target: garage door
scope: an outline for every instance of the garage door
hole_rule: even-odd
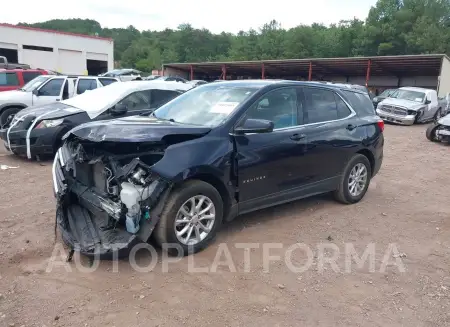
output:
[[[80,75],[85,74],[86,70],[86,61],[83,56],[81,51],[75,51],[62,49],[58,49],[58,71],[64,74],[76,74]]]
[[[50,69],[55,69],[54,52],[41,51],[22,49],[22,62],[28,64],[33,68]]]
[[[86,55],[86,59],[91,60],[104,61],[108,61],[108,56],[107,54],[99,53],[87,52]]]

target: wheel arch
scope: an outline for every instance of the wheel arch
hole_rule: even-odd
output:
[[[27,108],[27,105],[26,105],[22,103],[11,103],[0,106],[0,114],[4,112],[5,110],[13,108],[20,108],[21,110]]]
[[[179,183],[179,185],[191,180],[199,180],[209,184],[213,186],[219,193],[222,199],[223,205],[223,218],[228,217],[232,204],[232,199],[228,190],[226,186],[221,179],[216,176],[212,174],[206,173],[198,173],[193,175]]]
[[[375,158],[373,154],[370,150],[366,149],[362,149],[358,151],[357,154],[359,154],[363,155],[368,159],[371,166],[371,174],[372,176],[374,171],[375,165]]]

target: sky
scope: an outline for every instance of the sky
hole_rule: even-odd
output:
[[[63,19],[72,18],[87,18],[97,20],[104,28],[125,27],[132,25],[141,30],[162,30],[166,28],[174,28],[183,23],[188,23],[197,28],[206,28],[215,33],[219,33],[223,31],[235,33],[241,30],[257,29],[273,19],[277,20],[283,28],[289,28],[302,24],[322,23],[326,25],[355,17],[364,20],[367,16],[369,9],[376,4],[376,0],[278,0],[274,1],[248,0],[158,0],[77,0],[73,1],[47,0],[36,1],[32,0],[24,0],[22,4],[28,10],[0,10],[0,22],[15,24],[19,22],[35,23],[57,18]]]

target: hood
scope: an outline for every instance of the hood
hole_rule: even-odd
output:
[[[384,96],[376,96],[371,100],[374,102],[380,102],[384,100],[385,99],[387,98]]]
[[[23,102],[29,97],[31,97],[32,93],[30,92],[21,91],[17,90],[13,90],[9,91],[6,91],[0,92],[0,104],[8,102],[9,103],[14,103],[19,102],[17,103]]]
[[[419,109],[424,107],[426,105],[425,104],[413,101],[401,99],[393,98],[387,98],[380,102],[380,104],[387,105],[391,105],[404,107],[410,110],[419,110]]]
[[[26,115],[32,115],[35,117],[42,116],[42,119],[55,119],[71,115],[78,113],[83,111],[81,109],[75,108],[59,102],[54,102],[54,103],[38,106],[29,107],[20,111],[16,116],[18,120]]]
[[[97,142],[107,141],[110,142],[164,142],[166,137],[175,135],[184,136],[200,137],[211,131],[211,128],[207,127],[183,124],[158,119],[154,117],[132,116],[126,118],[111,120],[86,123],[76,127],[63,136],[63,140],[72,135],[82,139]]]
[[[438,123],[445,126],[450,126],[450,114],[447,114],[447,115],[438,120]]]

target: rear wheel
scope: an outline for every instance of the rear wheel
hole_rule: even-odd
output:
[[[346,204],[351,204],[359,202],[364,196],[367,191],[371,178],[371,166],[367,157],[361,154],[356,154],[348,163],[345,168],[340,181],[338,189],[334,193],[335,199],[340,202]]]
[[[11,108],[5,109],[0,115],[0,127],[3,128],[10,124],[15,114],[16,114],[22,109],[17,107],[13,107]]]
[[[443,117],[442,108],[439,108],[436,112],[434,116],[434,121],[436,122],[441,118]]]
[[[426,138],[430,141],[435,142],[439,142],[440,140],[438,135],[437,132],[439,129],[441,125],[434,123],[429,126],[428,127],[426,131]]]
[[[169,198],[161,215],[161,218],[154,230],[154,237],[159,246],[168,244],[169,253],[177,255],[179,250],[184,255],[195,253],[205,248],[214,238],[222,223],[223,213],[223,203],[220,195],[214,187],[207,183],[197,180],[186,182],[186,183],[172,193]]]

